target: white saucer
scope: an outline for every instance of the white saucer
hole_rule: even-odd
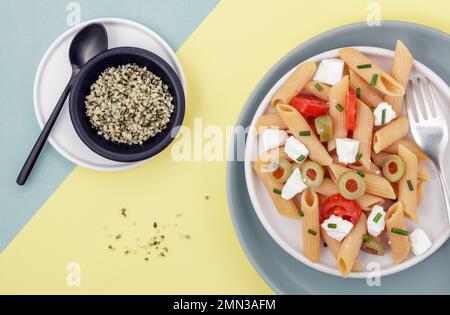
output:
[[[171,65],[178,75],[186,94],[186,82],[182,67],[175,54],[166,41],[150,29],[138,23],[123,19],[113,18],[100,18],[82,23],[70,29],[57,38],[48,49],[40,62],[34,83],[34,107],[37,120],[42,129],[71,76],[71,68],[68,56],[68,50],[71,42],[76,33],[87,24],[95,22],[102,23],[108,31],[108,47],[131,46],[146,49],[158,55]],[[142,164],[149,160],[130,163],[123,163],[109,160],[91,151],[79,138],[72,124],[69,113],[68,98],[48,139],[51,145],[62,155],[73,163],[90,169],[102,171],[114,171],[125,170]]]

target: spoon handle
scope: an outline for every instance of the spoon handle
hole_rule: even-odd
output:
[[[64,104],[66,99],[70,92],[74,78],[73,76],[65,88],[56,105],[53,111],[41,132],[32,149],[19,174],[16,181],[17,185],[24,185],[36,162],[39,156],[41,151],[44,146],[49,135],[53,127]]]

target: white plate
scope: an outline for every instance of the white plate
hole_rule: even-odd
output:
[[[330,252],[321,245],[321,257],[319,263],[313,263],[306,259],[302,253],[301,221],[280,216],[263,185],[254,173],[251,166],[251,161],[255,161],[258,137],[254,132],[250,132],[247,138],[245,156],[245,171],[246,183],[253,206],[260,220],[267,231],[276,242],[288,253],[303,263],[317,270],[336,276],[340,276],[335,259]],[[422,256],[409,255],[405,261],[397,265],[393,263],[392,256],[388,247],[385,256],[374,256],[363,252],[359,255],[359,259],[366,267],[369,262],[377,262],[381,268],[381,276],[392,274],[408,268],[422,261],[438,249],[450,237],[450,230],[440,184],[434,169],[428,164],[427,166],[431,174],[431,180],[425,187],[425,200],[419,208],[419,227],[426,231],[433,244],[431,248]],[[414,61],[411,77],[428,77],[434,85],[442,104],[450,104],[450,90],[446,83],[427,67],[418,61]],[[364,53],[388,73],[393,61],[394,52],[389,50],[371,47],[354,47]],[[282,77],[268,93],[259,106],[251,125],[255,126],[256,122],[262,114],[274,110],[268,105],[274,94],[294,69],[293,69]],[[310,58],[309,61],[320,61],[321,59],[338,57],[338,48]],[[366,278],[371,274],[368,270],[360,272],[352,272],[348,277],[355,278]],[[447,121],[450,125],[448,108],[443,108]],[[414,228],[414,224],[408,222],[408,229]],[[450,172],[446,171],[446,176],[450,176]]]
[[[108,48],[124,46],[131,46],[146,49],[158,55],[171,65],[178,75],[186,94],[186,84],[183,70],[174,52],[167,43],[157,34],[143,25],[128,20],[115,18],[101,18],[87,21],[68,30],[55,40],[46,52],[40,63],[34,82],[34,107],[36,116],[41,129],[44,125],[71,76],[71,68],[68,56],[69,46],[76,33],[87,24],[95,22],[102,23],[108,31]],[[142,164],[149,160],[130,163],[123,163],[109,160],[91,151],[79,138],[72,124],[69,113],[68,97],[48,140],[59,153],[75,164],[96,170],[105,171],[116,171],[128,169]]]

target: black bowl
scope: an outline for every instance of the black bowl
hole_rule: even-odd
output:
[[[72,87],[69,104],[71,120],[77,133],[83,142],[92,150],[98,154],[108,159],[123,162],[133,162],[147,159],[157,154],[169,145],[175,136],[177,130],[173,130],[182,124],[185,111],[185,98],[182,84],[176,73],[167,62],[160,57],[151,52],[139,48],[129,47],[120,47],[108,50],[98,55],[88,62],[81,70],[75,80]],[[174,110],[171,117],[170,121],[164,130],[140,145],[134,145],[122,144],[106,140],[103,136],[98,135],[97,131],[91,124],[86,114],[85,103],[85,98],[90,92],[90,87],[104,70],[109,67],[130,64],[134,63],[146,68],[161,78],[164,83],[168,85],[169,90],[173,97]]]

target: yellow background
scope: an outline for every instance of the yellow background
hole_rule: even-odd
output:
[[[225,162],[172,162],[169,148],[144,166],[121,173],[100,173],[77,167],[0,256],[0,293],[123,293],[127,294],[174,293],[210,293],[263,294],[272,292],[248,262],[238,242],[231,223],[226,200]],[[188,103],[185,125],[192,129],[194,117],[203,117],[203,125],[233,126],[247,98],[259,80],[282,56],[304,41],[327,30],[350,23],[366,20],[368,1],[313,1],[223,0],[203,22],[177,53],[187,75]],[[150,229],[154,221],[172,223],[179,219],[180,226],[168,241],[170,251],[166,257],[145,262],[141,256],[126,256],[109,252],[106,247],[109,243],[104,226],[115,231],[125,228],[120,212],[121,207],[128,207],[130,219]],[[411,21],[450,32],[450,1],[389,0],[381,2],[381,19]],[[81,267],[81,287],[71,287],[66,284],[68,262],[78,262]],[[178,232],[189,233],[192,237],[189,241],[178,236]],[[174,215],[181,212],[183,216],[178,219]]]

